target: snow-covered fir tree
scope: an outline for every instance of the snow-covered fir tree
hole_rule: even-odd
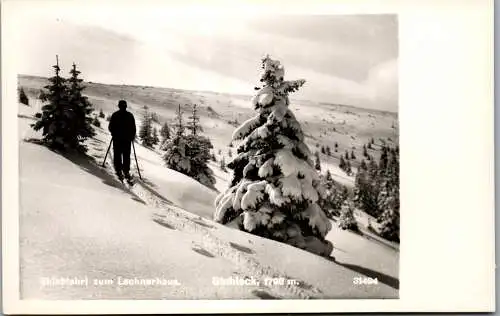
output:
[[[86,148],[82,143],[89,137],[94,136],[94,131],[91,125],[93,119],[90,115],[92,108],[86,97],[81,94],[84,88],[81,84],[82,80],[78,78],[79,72],[74,64],[71,74],[68,87],[66,83],[66,79],[60,76],[60,68],[57,60],[57,64],[53,66],[55,73],[53,77],[49,78],[49,85],[43,87],[48,91],[43,93],[42,98],[42,102],[47,102],[42,108],[42,113],[37,113],[38,120],[30,126],[35,130],[42,130],[43,142],[49,146],[60,149],[74,149],[85,152]]]
[[[258,114],[245,122],[233,132],[233,141],[240,141],[235,158],[227,166],[233,170],[233,177],[229,188],[218,196],[215,201],[216,209],[214,218],[217,222],[224,223],[236,220],[241,230],[289,244],[317,254],[328,256],[334,247],[325,237],[332,227],[324,211],[319,207],[318,202],[325,192],[321,184],[319,175],[315,169],[312,154],[304,142],[304,133],[289,106],[288,94],[297,90],[304,84],[304,80],[284,81],[284,69],[280,62],[266,56],[262,61],[262,74],[260,80],[264,84],[252,99],[252,104]]]
[[[167,167],[182,173],[194,179],[207,186],[212,187],[215,183],[215,178],[212,170],[208,167],[208,163],[211,157],[210,152],[213,146],[208,138],[201,135],[195,134],[199,130],[197,126],[193,125],[193,121],[190,122],[189,128],[193,133],[189,135],[185,135],[186,126],[183,121],[181,108],[179,104],[175,126],[176,130],[176,134],[171,138],[167,140],[164,146],[165,153],[164,158]]]
[[[321,171],[321,164],[319,152],[315,152],[315,157],[314,166],[316,170]]]
[[[391,149],[385,148],[385,157],[381,157],[379,165],[386,168],[379,171],[379,180],[381,188],[378,198],[378,206],[381,212],[381,213],[377,220],[380,224],[380,235],[389,240],[399,242],[399,223],[400,219],[399,210],[400,205],[399,194],[399,155],[395,149]]]
[[[95,116],[94,117],[92,123],[94,126],[99,127],[101,126],[101,124],[97,115]]]
[[[383,146],[378,165],[373,157],[367,165],[363,159],[356,175],[355,188],[355,202],[358,207],[367,213],[375,217],[380,224],[380,235],[387,239],[399,242],[399,156],[396,149]]]
[[[344,159],[343,155],[340,156],[339,164],[339,168],[344,171],[346,170],[346,163]]]
[[[358,207],[370,215],[377,217],[380,215],[380,210],[378,206],[378,196],[380,189],[377,178],[378,172],[377,164],[371,159],[369,165],[365,167],[360,166],[356,175],[355,180],[355,196],[354,200],[357,207]]]
[[[153,127],[152,134],[152,145],[156,145],[158,144],[160,140],[158,136],[158,132],[156,128],[157,127]]]
[[[200,124],[200,118],[197,113],[197,105],[193,103],[191,115],[189,117],[189,123],[187,127],[190,130],[191,134],[186,137],[187,142],[186,155],[190,160],[191,167],[188,175],[205,185],[211,187],[215,184],[215,178],[212,170],[209,168],[208,163],[211,157],[210,152],[213,146],[209,138],[198,134],[203,130]]]
[[[320,206],[331,219],[334,216],[338,216],[341,207],[343,202],[347,199],[348,195],[347,188],[339,183],[334,181],[329,170],[327,170],[326,174],[322,178],[322,183],[325,189],[325,194],[323,198],[320,198],[319,202],[318,202]]]
[[[26,105],[29,105],[29,100],[25,92],[23,87],[20,87],[18,92],[19,102]]]
[[[186,157],[186,149],[185,128],[182,116],[181,106],[179,105],[176,114],[176,120],[174,125],[175,131],[175,135],[169,139],[167,141],[164,146],[165,153],[163,158],[167,167],[185,174],[191,171],[190,170],[191,165],[188,157]]]
[[[186,174],[201,183],[209,187],[213,187],[215,183],[215,177],[212,170],[208,166],[209,161],[211,158],[210,151],[213,147],[210,139],[204,136],[200,135],[191,134],[191,135],[186,136],[186,156],[189,160],[190,164],[190,169]]]
[[[368,168],[366,163],[364,159],[363,158],[360,164],[360,168],[359,166],[360,170],[368,171],[367,170]],[[359,173],[359,170],[358,171]]]
[[[188,118],[189,120],[187,125],[186,128],[190,130],[192,135],[193,135],[197,136],[198,132],[203,131],[201,126],[199,123],[200,119],[198,114],[197,113],[197,104],[193,104],[192,106],[192,110],[191,114]]]
[[[226,164],[224,156],[222,156],[220,162],[220,169],[225,172],[226,170],[227,172],[226,165]]]
[[[105,118],[105,115],[102,109],[100,109],[99,116],[101,118]]]
[[[154,143],[153,139],[152,130],[152,121],[151,116],[148,110],[147,106],[144,106],[144,111],[142,123],[139,132],[139,138],[144,146],[148,147],[152,147]]]
[[[352,173],[352,169],[351,162],[348,160],[346,163],[345,170],[346,174],[350,176]]]
[[[326,182],[327,181],[332,181],[333,179],[331,173],[329,169],[327,169],[325,175]]]
[[[167,122],[165,122],[160,130],[160,134],[162,138],[162,143],[163,143],[170,138],[170,129]]]
[[[92,105],[82,93],[85,88],[82,84],[83,80],[78,77],[81,72],[77,70],[76,64],[74,62],[70,71],[71,77],[67,80],[68,86],[68,95],[69,102],[74,114],[73,132],[76,136],[77,143],[84,142],[82,141],[95,135],[94,130],[91,125],[94,120],[91,115],[94,109]]]
[[[358,231],[358,226],[356,221],[354,217],[354,207],[351,201],[347,200],[342,204],[342,206],[340,211],[340,215],[338,221],[338,226],[342,229],[347,230]]]

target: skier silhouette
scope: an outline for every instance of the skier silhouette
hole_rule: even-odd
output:
[[[110,119],[108,128],[111,133],[113,142],[113,160],[115,171],[121,182],[124,176],[127,180],[131,181],[130,168],[130,162],[131,144],[134,140],[136,135],[136,130],[135,119],[132,113],[131,113],[126,110],[127,106],[127,102],[121,99],[118,103],[119,110],[113,113]]]

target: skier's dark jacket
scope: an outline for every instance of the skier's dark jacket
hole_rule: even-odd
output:
[[[129,112],[124,109],[120,109],[112,114],[109,124],[108,128],[114,140],[121,141],[128,141],[132,142],[136,135],[136,129],[135,120],[133,114]]]

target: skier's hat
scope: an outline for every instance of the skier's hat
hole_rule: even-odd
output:
[[[127,102],[124,100],[120,100],[118,103],[118,107],[121,109],[123,109],[127,108]]]

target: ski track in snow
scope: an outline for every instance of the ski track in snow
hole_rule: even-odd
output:
[[[138,197],[149,206],[154,208],[158,211],[153,216],[153,221],[169,228],[197,235],[199,242],[196,246],[220,257],[230,261],[239,267],[245,270],[245,274],[251,276],[260,280],[261,287],[266,287],[268,292],[277,297],[284,298],[299,298],[303,299],[316,298],[320,298],[321,290],[305,282],[280,273],[279,271],[269,266],[264,266],[251,256],[248,251],[244,251],[233,243],[225,241],[211,233],[211,229],[218,229],[212,224],[205,223],[202,218],[174,206],[170,205],[157,195],[151,192],[152,189],[143,181],[138,179],[133,187],[129,187],[124,185],[130,193]],[[266,278],[282,278],[286,280],[293,279],[299,281],[299,285],[286,284],[282,286],[267,287],[263,285]],[[108,167],[106,170],[112,175],[112,170]]]
[[[274,260],[262,262],[252,249],[243,245],[239,240],[247,240],[251,244],[259,240],[256,236],[249,234],[247,239],[242,231],[243,236],[238,235],[236,240],[225,238],[225,234],[233,234],[233,229],[206,219],[205,211],[196,208],[196,203],[206,201],[202,199],[197,201],[198,196],[183,195],[175,196],[168,191],[163,191],[157,185],[165,186],[157,173],[159,169],[149,169],[145,168],[148,173],[143,181],[137,179],[136,184],[130,188],[124,184],[123,187],[134,200],[143,204],[151,210],[152,221],[170,231],[176,231],[188,235],[191,242],[191,250],[201,256],[212,258],[218,257],[236,268],[237,272],[232,272],[243,277],[252,277],[258,279],[261,285],[257,289],[247,288],[240,288],[239,291],[248,290],[249,294],[262,299],[279,298],[332,298],[327,293],[323,293],[319,286],[325,291],[329,290],[317,282],[315,286],[285,273],[286,269],[279,270],[281,266],[273,264]],[[89,154],[98,160],[91,163],[101,168],[100,163],[104,157],[110,137],[105,128],[96,128],[98,135],[88,141]],[[136,149],[141,153],[140,159],[144,160],[144,165],[149,159],[148,166],[156,165],[161,158],[158,153],[136,145]],[[287,284],[280,286],[265,286],[263,281],[268,278],[274,278],[293,279],[299,281],[298,285]],[[110,161],[112,161],[112,151],[109,153],[106,166],[100,170],[109,175],[114,176]],[[32,109],[21,107],[21,121],[32,116]],[[179,187],[188,188],[190,179],[179,178],[183,182]],[[178,183],[174,173],[167,174],[171,177],[168,185]],[[20,133],[21,138],[26,138],[31,133],[24,130]],[[131,156],[131,167],[135,170],[135,161]],[[292,247],[276,243],[275,247]],[[181,199],[189,199],[188,204],[181,202]],[[154,168],[165,169],[159,165]],[[388,291],[380,288],[380,292]],[[273,256],[272,250],[268,255]],[[197,214],[204,215],[204,219]],[[209,206],[198,204],[207,208]],[[348,285],[343,279],[343,284]],[[162,196],[168,193],[167,197]],[[300,273],[296,271],[292,273]]]

